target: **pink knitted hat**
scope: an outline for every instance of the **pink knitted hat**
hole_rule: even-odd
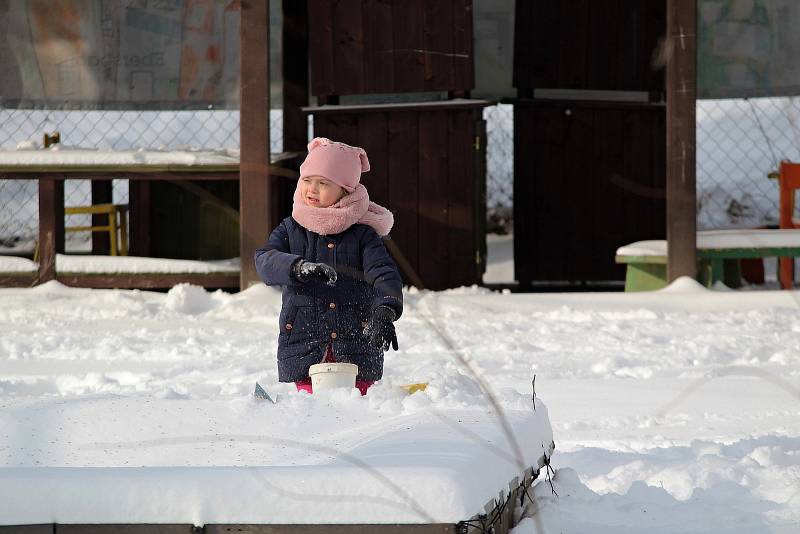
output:
[[[360,181],[361,173],[369,171],[370,167],[366,152],[361,148],[352,146],[321,137],[316,137],[308,145],[309,153],[300,167],[300,178],[308,176],[322,176],[332,181],[349,192],[353,192]]]

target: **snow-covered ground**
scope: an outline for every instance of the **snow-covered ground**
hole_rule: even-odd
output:
[[[279,292],[260,286],[235,295],[178,285],[167,293],[71,289],[52,283],[32,289],[0,289],[0,478],[16,469],[90,464],[92,458],[103,465],[216,466],[221,478],[229,466],[264,465],[264,459],[298,457],[253,439],[273,435],[304,443],[324,435],[323,445],[335,445],[345,452],[376,450],[363,422],[457,411],[486,415],[489,403],[457,354],[463,355],[492,387],[502,408],[517,422],[529,405],[533,375],[539,406],[547,405],[557,448],[553,459],[555,496],[544,479],[535,487],[535,502],[515,532],[800,532],[800,291],[708,291],[684,279],[666,290],[651,293],[501,294],[475,288],[438,292],[407,292],[407,311],[397,325],[401,351],[387,355],[385,379],[364,398],[342,395],[308,397],[276,382],[275,357]],[[329,507],[331,497],[298,481],[285,495]],[[407,497],[428,504],[427,496],[388,493],[363,495],[363,509],[382,509],[372,503]],[[281,398],[277,405],[258,405],[250,396],[256,379]],[[404,397],[397,384],[430,381],[428,391]],[[275,408],[295,427],[273,426],[263,410]],[[431,446],[424,434],[409,436],[405,451]],[[499,466],[502,455],[495,444],[486,457]],[[126,446],[107,437],[122,432],[130,439]],[[167,502],[187,497],[178,492],[160,496]],[[542,443],[521,442],[528,455]],[[327,449],[316,449],[310,456],[326,455]],[[262,480],[255,468],[252,481]]]

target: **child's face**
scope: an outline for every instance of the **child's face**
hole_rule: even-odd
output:
[[[301,179],[301,184],[300,193],[303,200],[308,206],[315,207],[328,207],[336,203],[344,196],[346,192],[343,188],[324,177],[320,176],[306,176]]]

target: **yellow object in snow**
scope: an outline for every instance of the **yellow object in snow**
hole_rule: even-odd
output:
[[[426,381],[421,383],[417,383],[407,384],[399,386],[402,389],[408,394],[412,394],[418,391],[423,391],[427,388],[428,384]]]

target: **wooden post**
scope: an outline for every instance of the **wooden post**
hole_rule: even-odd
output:
[[[283,83],[283,150],[305,152],[308,139],[307,116],[300,109],[309,105],[308,34],[308,9],[307,2],[292,0],[283,0],[283,20],[282,47],[284,58],[282,63]]]
[[[667,245],[668,251],[667,278],[670,282],[681,276],[697,277],[696,252],[696,108],[696,0],[667,0],[667,60],[666,65],[667,119]]]
[[[305,154],[308,141],[308,117],[301,109],[309,105],[309,65],[308,6],[307,1],[283,0],[282,52],[283,56],[282,67],[283,82],[282,87],[283,123],[283,151]],[[291,212],[292,197],[295,189],[295,180],[283,178],[273,180],[271,229],[277,226],[282,218]]]
[[[130,231],[129,254],[133,256],[149,257],[151,253],[151,242],[150,237],[151,221],[150,217],[151,209],[151,205],[150,184],[149,180],[129,180],[129,223]]]
[[[269,180],[269,3],[261,0],[242,0],[241,5],[240,63],[240,213],[240,249],[241,263],[240,286],[242,290],[260,281],[254,265],[254,251],[265,242],[268,234],[270,197]]]
[[[112,180],[91,180],[91,202],[93,205],[111,203],[113,202],[113,184]],[[92,254],[99,255],[108,255],[111,249],[109,235],[105,232],[91,232],[92,246]],[[107,216],[100,214],[91,215],[91,226],[101,226],[107,224]]]
[[[48,178],[41,178],[39,182],[39,237],[38,241],[39,253],[39,283],[56,279],[56,253],[63,253],[65,249],[64,226],[64,181],[60,179]]]

